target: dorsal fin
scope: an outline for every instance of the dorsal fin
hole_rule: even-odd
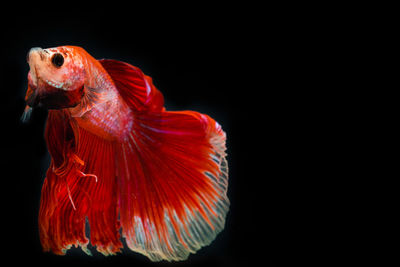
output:
[[[117,88],[124,101],[135,111],[153,111],[155,112],[163,110],[164,100],[162,93],[153,85],[151,77],[147,76],[138,68],[127,63],[115,60],[106,59],[98,60],[112,78]]]

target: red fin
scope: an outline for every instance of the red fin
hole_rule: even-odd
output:
[[[218,123],[208,116],[195,112],[166,112],[163,107],[163,99],[161,93],[151,84],[151,78],[146,76],[138,69],[128,64],[111,60],[100,61],[115,82],[122,97],[135,113],[131,131],[126,141],[120,142],[107,141],[79,127],[62,111],[50,111],[46,129],[46,139],[52,160],[43,186],[39,218],[40,236],[44,250],[62,254],[72,245],[81,246],[84,251],[90,253],[86,248],[89,241],[85,234],[85,223],[87,218],[90,226],[92,244],[104,255],[117,253],[122,247],[118,232],[120,228],[129,248],[145,255],[154,261],[165,260],[184,260],[190,254],[209,244],[224,227],[226,214],[229,208],[229,201],[227,197],[228,169],[225,150],[225,134]]]
[[[141,70],[127,63],[114,60],[104,59],[99,61],[111,77],[124,101],[135,111],[141,111],[145,110],[150,111],[159,111],[163,110],[164,100],[161,92],[156,89],[152,82],[152,79],[148,76],[144,75]]]
[[[82,193],[82,198],[87,198],[89,209],[87,213],[90,229],[90,240],[92,245],[100,252],[105,255],[115,254],[123,247],[121,242],[119,233],[120,225],[118,218],[119,209],[118,206],[118,185],[116,177],[115,144],[105,140],[80,128],[79,135],[79,145],[77,149],[77,154],[85,161],[85,165],[82,169],[82,173],[96,175],[93,177],[87,177],[83,178],[81,187]]]
[[[180,112],[144,113],[136,114],[132,133],[129,142],[121,145],[117,159],[119,172],[120,208],[120,217],[123,234],[130,249],[142,253],[154,261],[165,260],[182,260],[202,247],[209,244],[224,227],[225,219],[229,206],[229,201],[226,195],[227,189],[228,169],[225,157],[225,134],[214,120],[207,116],[196,112]]]
[[[85,252],[91,254],[86,247],[89,241],[85,234],[85,222],[87,217],[90,226],[91,244],[96,246],[98,251],[106,255],[118,252],[122,246],[119,237],[119,228],[117,200],[117,185],[115,177],[115,165],[113,157],[114,152],[112,143],[102,139],[74,125],[62,111],[49,111],[45,136],[52,159],[42,190],[39,219],[40,238],[44,251],[52,251],[56,254],[62,254],[73,245],[80,245]]]
[[[39,226],[40,238],[44,251],[52,251],[56,254],[64,254],[66,250],[72,245],[81,245],[84,251],[88,242],[84,232],[85,220],[85,214],[84,205],[80,205],[77,211],[71,195],[75,193],[75,185],[78,179],[78,166],[82,164],[81,160],[77,160],[78,157],[73,156],[75,142],[72,127],[68,116],[62,111],[53,110],[49,112],[46,126],[45,137],[52,160],[43,185],[40,205],[39,218]]]
[[[40,236],[44,250],[62,254],[73,245],[82,247],[85,252],[91,254],[86,247],[89,241],[85,234],[85,223],[87,218],[90,226],[91,243],[102,253],[107,255],[119,252],[122,247],[118,231],[122,226],[122,232],[129,248],[147,256],[153,261],[166,260],[182,260],[202,247],[209,244],[224,227],[225,219],[229,206],[229,201],[226,195],[227,191],[228,168],[225,158],[225,134],[217,123],[208,116],[194,112],[142,112],[136,113],[132,131],[125,143],[107,141],[76,126],[65,115],[62,111],[50,111],[46,131],[46,137],[52,161],[43,186],[39,218]]]

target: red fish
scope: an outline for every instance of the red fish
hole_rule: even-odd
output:
[[[90,227],[90,242],[101,254],[110,255],[120,252],[123,247],[121,238],[125,239],[128,248],[145,255],[152,261],[177,261],[186,259],[190,254],[211,243],[219,232],[223,230],[229,206],[227,195],[228,169],[226,158],[226,136],[220,125],[209,116],[193,111],[166,111],[163,96],[153,84],[152,79],[138,68],[126,63],[114,60],[96,60],[80,47],[64,46],[49,49],[31,48],[27,58],[29,65],[26,114],[32,107],[39,106],[49,109],[45,132],[45,139],[52,159],[42,188],[39,217],[39,233],[43,250],[62,255],[73,245],[90,254],[85,228],[87,222]]]

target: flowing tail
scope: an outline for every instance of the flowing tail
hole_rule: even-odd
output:
[[[135,127],[130,137],[129,143],[120,146],[118,158],[119,181],[120,211],[121,226],[129,248],[140,253],[144,254],[154,261],[165,259],[170,260],[182,260],[202,247],[209,244],[224,227],[225,217],[230,203],[226,195],[227,187],[228,168],[225,158],[225,135],[220,126],[208,116],[193,112],[166,112],[159,114],[137,116]]]
[[[168,260],[184,260],[192,253],[209,244],[224,227],[226,215],[229,208],[229,201],[227,197],[228,169],[225,150],[226,136],[218,123],[206,115],[191,111],[169,112],[162,108],[162,96],[151,83],[151,79],[132,66],[114,61],[102,61],[103,65],[110,74],[119,88],[126,87],[120,91],[135,112],[133,127],[127,139],[123,142],[107,141],[79,127],[62,111],[50,111],[46,129],[46,139],[52,159],[42,190],[42,194],[39,221],[41,242],[44,250],[62,254],[73,245],[82,247],[85,252],[90,253],[87,247],[89,241],[85,233],[86,221],[90,226],[90,242],[97,250],[105,255],[115,254],[123,247],[119,230],[131,250],[144,254],[153,261]]]

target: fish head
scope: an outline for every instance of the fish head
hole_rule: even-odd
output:
[[[86,77],[84,58],[74,47],[61,46],[60,47],[44,49],[36,47],[31,49],[28,53],[27,59],[30,69],[28,76],[28,88],[25,99],[28,105],[32,107],[39,106],[49,109],[59,109],[73,107],[80,103],[83,95],[84,87]]]

